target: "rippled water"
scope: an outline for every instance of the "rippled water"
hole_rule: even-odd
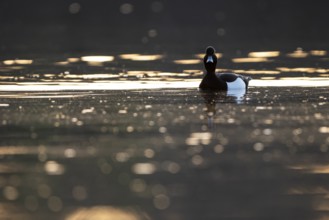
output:
[[[0,108],[0,155],[1,219],[10,219],[148,219],[325,219],[329,217],[328,156],[329,139],[328,110],[328,56],[326,51],[315,50],[305,51],[299,49],[293,52],[272,51],[247,53],[241,56],[221,54],[219,70],[229,70],[253,76],[248,93],[207,93],[198,91],[197,87],[203,73],[199,54],[189,55],[151,54],[112,54],[104,56],[75,56],[48,58],[25,57],[1,61]]]

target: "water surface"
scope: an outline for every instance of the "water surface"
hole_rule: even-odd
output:
[[[328,219],[328,155],[329,140],[327,80],[328,68],[326,51],[305,51],[298,49],[290,52],[273,51],[249,53],[244,56],[227,56],[223,53],[219,71],[233,70],[239,73],[250,75],[254,78],[247,93],[201,92],[196,89],[203,73],[199,54],[192,55],[176,54],[114,54],[98,56],[80,55],[42,59],[37,57],[27,57],[3,60],[1,65],[0,106],[0,155],[1,219],[100,219],[105,218],[124,219]]]

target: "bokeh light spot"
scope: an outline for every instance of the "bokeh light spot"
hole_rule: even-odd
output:
[[[161,194],[155,196],[153,201],[155,208],[160,209],[158,210],[163,210],[167,209],[170,205],[170,199],[167,195]]]
[[[3,194],[6,199],[11,201],[15,200],[19,197],[19,193],[17,189],[15,187],[11,186],[6,186],[3,190]]]
[[[155,1],[151,3],[151,8],[152,12],[157,13],[161,12],[161,10],[162,12],[164,7],[162,2],[158,1]]]
[[[79,13],[81,9],[81,5],[78,3],[73,3],[71,4],[70,4],[68,9],[71,14],[75,14]]]
[[[126,14],[131,14],[133,12],[134,8],[132,4],[126,3],[124,5],[123,3],[120,7],[120,12],[123,14],[128,15]]]
[[[49,209],[54,212],[58,212],[62,210],[63,206],[62,200],[59,197],[53,196],[49,198],[47,202],[48,206]]]
[[[75,186],[72,191],[72,194],[74,198],[78,201],[82,201],[86,199],[88,196],[86,188],[82,186]]]

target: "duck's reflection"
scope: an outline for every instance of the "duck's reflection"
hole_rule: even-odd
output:
[[[217,103],[230,103],[243,104],[245,100],[246,90],[244,89],[240,89],[242,90],[222,91],[199,91],[200,95],[204,98],[205,102],[206,108],[205,110],[207,115],[208,121],[208,125],[209,129],[214,127],[214,117],[216,114],[216,107]]]

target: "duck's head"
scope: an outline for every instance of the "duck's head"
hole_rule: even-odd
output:
[[[210,46],[206,48],[206,53],[204,57],[204,64],[205,68],[207,71],[208,72],[215,72],[217,63],[217,58],[215,54],[215,49],[211,46]]]

